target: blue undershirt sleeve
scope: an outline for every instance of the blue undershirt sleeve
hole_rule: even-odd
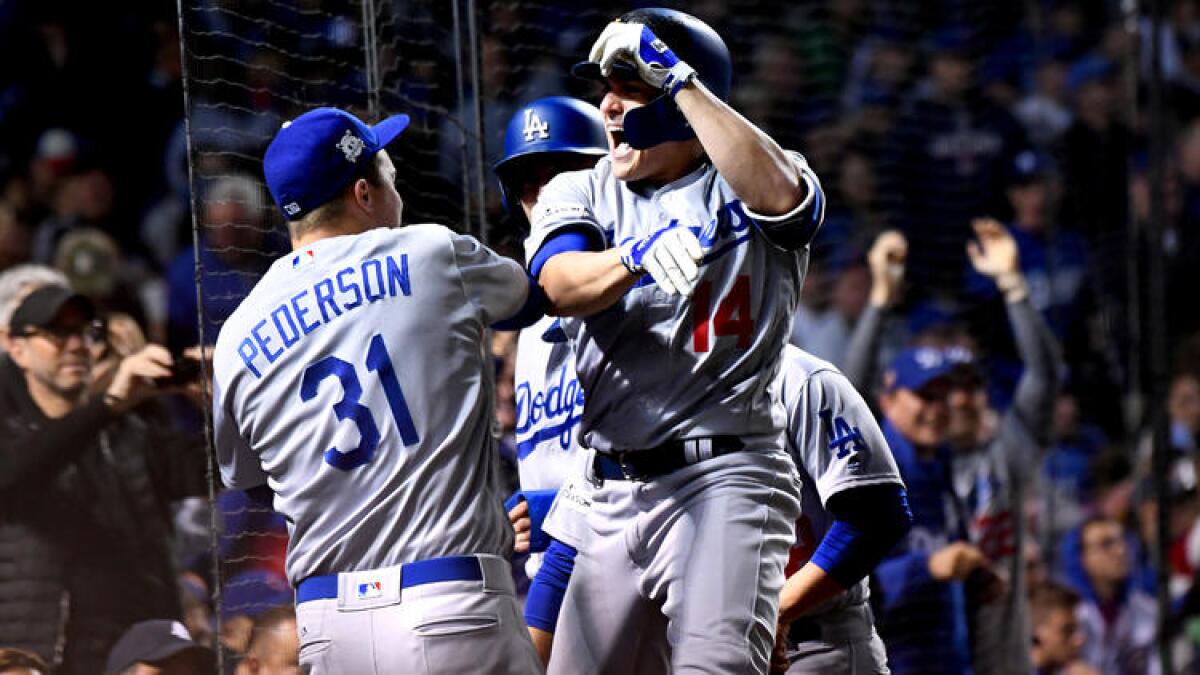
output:
[[[527,625],[554,634],[560,609],[574,565],[577,549],[553,539],[543,558],[542,563],[529,588],[525,606],[525,617]]]
[[[872,571],[911,527],[912,519],[905,489],[896,483],[852,488],[836,494],[829,500],[828,509],[835,519],[811,558],[812,562],[826,572],[845,588],[851,587]]]
[[[604,250],[603,242],[598,241],[598,235],[575,229],[568,229],[555,234],[545,241],[541,247],[529,262],[528,268],[533,278],[537,280],[545,263],[552,257],[560,253],[575,251],[595,251]]]

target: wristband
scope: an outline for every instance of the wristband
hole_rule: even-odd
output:
[[[1028,297],[1028,285],[1023,275],[1019,272],[1009,272],[997,276],[995,282],[998,288],[1004,296],[1006,302],[1011,303],[1020,302]]]

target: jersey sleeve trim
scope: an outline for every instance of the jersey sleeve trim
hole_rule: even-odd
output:
[[[800,155],[792,154],[793,162],[799,171],[805,186],[805,196],[796,207],[786,213],[778,215],[767,215],[757,213],[746,207],[745,211],[765,238],[773,244],[786,250],[797,250],[809,244],[815,236],[823,221],[826,201],[820,181]]]
[[[573,226],[567,225],[552,232],[545,240],[529,262],[529,271],[533,278],[539,278],[542,269],[548,260],[559,253],[574,252],[600,251],[604,249],[603,239],[596,236],[595,230],[587,226]]]

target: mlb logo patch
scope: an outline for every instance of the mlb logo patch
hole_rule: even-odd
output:
[[[310,249],[293,257],[292,266],[295,269],[303,265],[311,263],[315,258],[314,252]]]
[[[381,581],[372,581],[365,583],[359,583],[357,589],[357,599],[362,600],[382,597],[383,591]]]

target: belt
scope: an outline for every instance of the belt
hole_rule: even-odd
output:
[[[404,564],[401,569],[401,589],[408,588],[430,583],[449,581],[479,581],[483,579],[483,573],[478,559],[474,556],[450,556]],[[338,574],[308,577],[299,583],[296,593],[296,602],[301,603],[314,600],[337,598],[339,589]]]
[[[815,620],[811,618],[799,618],[791,623],[788,635],[789,641],[792,644],[814,641],[820,641],[822,638],[822,630],[820,624]]]
[[[746,446],[738,436],[713,436],[702,438],[671,441],[652,449],[606,453],[596,452],[593,464],[593,475],[596,480],[626,480],[643,481],[655,478],[704,460],[743,450]]]

